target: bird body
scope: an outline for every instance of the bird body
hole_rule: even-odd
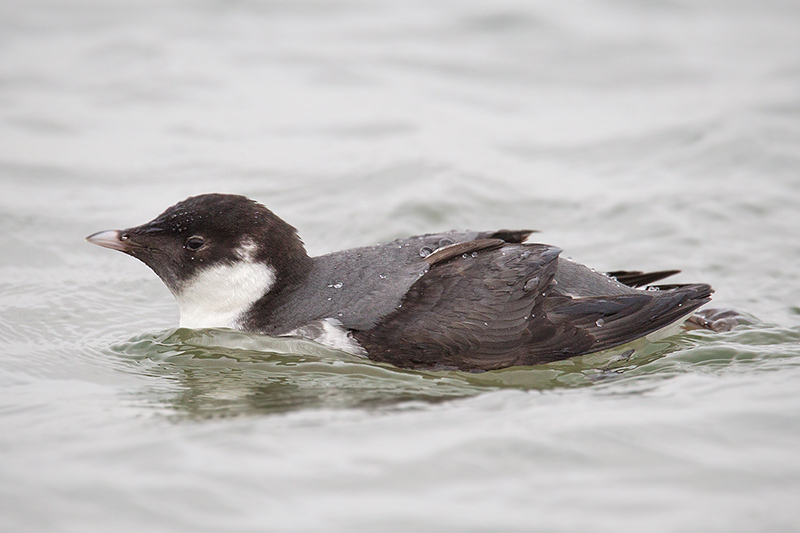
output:
[[[341,350],[402,367],[438,369],[484,370],[549,362],[616,347],[679,324],[710,299],[711,288],[704,284],[662,286],[661,290],[642,288],[678,271],[648,273],[620,271],[606,275],[560,256],[561,249],[545,244],[525,242],[531,231],[451,232],[418,236],[309,258],[295,229],[261,205],[242,196],[213,194],[193,197],[180,202],[149,223],[121,231],[100,232],[87,238],[90,242],[125,252],[145,262],[167,285],[179,303],[182,328],[222,327],[273,335],[302,336]]]

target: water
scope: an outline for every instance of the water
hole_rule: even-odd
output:
[[[788,1],[464,1],[66,1],[31,0],[0,5],[0,531],[791,531],[800,530],[800,305],[800,31],[800,4]],[[260,200],[296,226],[313,254],[424,232],[452,229],[535,228],[537,238],[600,270],[681,268],[677,282],[710,282],[716,289],[714,305],[743,310],[754,322],[727,333],[691,332],[625,353],[480,374],[412,372],[374,364],[298,340],[279,340],[229,332],[177,331],[177,306],[154,275],[133,259],[82,242],[91,232],[140,224],[191,193],[237,192]]]

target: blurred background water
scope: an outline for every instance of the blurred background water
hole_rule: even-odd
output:
[[[797,531],[800,527],[800,268],[800,4],[790,0],[528,1],[508,0],[345,1],[13,0],[0,3],[0,531]],[[296,227],[314,255],[417,233],[451,229],[536,228],[542,241],[564,247],[564,254],[601,270],[681,268],[677,282],[710,282],[716,289],[714,306],[737,308],[755,320],[725,334],[690,332],[647,347],[624,362],[587,357],[556,364],[480,374],[410,372],[365,362],[306,342],[226,332],[176,330],[177,307],[159,280],[142,263],[82,242],[91,232],[143,223],[190,194],[231,191],[258,199]]]

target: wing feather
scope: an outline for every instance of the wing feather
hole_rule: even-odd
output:
[[[353,335],[373,359],[404,367],[443,369],[486,370],[518,365],[533,365],[599,351],[627,343],[676,322],[709,300],[711,289],[708,285],[684,285],[661,291],[639,290],[617,295],[574,297],[558,292],[554,280],[560,249],[541,244],[515,244],[496,238],[484,238],[442,248],[426,258],[430,269],[412,284],[399,306],[377,325],[367,330],[353,331]],[[652,273],[617,273],[632,285],[660,280],[675,271]]]
[[[519,355],[514,348],[527,344],[531,335],[529,329],[532,311],[544,298],[544,290],[551,281],[556,269],[559,249],[545,245],[527,245],[508,244],[501,247],[491,239],[485,239],[486,246],[477,249],[477,257],[452,254],[434,261],[429,271],[412,285],[399,308],[378,326],[366,332],[353,332],[356,338],[374,358],[401,366],[484,369],[511,365]]]

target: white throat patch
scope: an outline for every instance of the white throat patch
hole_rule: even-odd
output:
[[[274,285],[276,278],[275,269],[267,264],[243,260],[231,264],[219,265],[200,270],[193,278],[183,285],[179,293],[175,294],[180,310],[180,326],[187,328],[208,328],[215,327],[237,329],[239,320],[244,313]]]

